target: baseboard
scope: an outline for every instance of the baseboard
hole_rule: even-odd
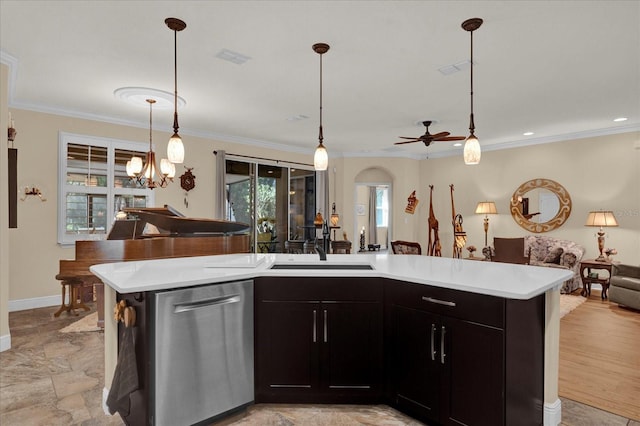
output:
[[[13,300],[8,301],[8,312],[12,312],[45,307],[58,306],[61,304],[61,298],[59,294],[54,296],[48,296],[25,299],[21,299]]]
[[[112,415],[109,411],[109,409],[107,405],[107,402],[109,391],[110,390],[105,387],[103,388],[102,397],[102,407],[105,415],[112,416]]]
[[[6,335],[0,336],[0,352],[2,352],[11,349],[11,336],[12,335],[8,334]]]
[[[560,424],[562,419],[561,404],[561,400],[557,399],[554,403],[548,404],[550,403],[544,403],[543,426],[556,426]]]

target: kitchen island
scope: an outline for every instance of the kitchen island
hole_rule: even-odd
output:
[[[299,397],[300,401],[333,402],[387,402],[425,421],[446,424],[468,415],[459,407],[466,404],[460,398],[480,400],[474,411],[489,404],[499,424],[558,424],[560,417],[560,404],[557,394],[558,322],[559,287],[571,272],[558,269],[423,256],[397,256],[384,254],[328,255],[326,263],[319,261],[318,256],[278,254],[250,255],[237,254],[97,265],[90,269],[114,291],[105,300],[108,313],[115,302],[115,292],[122,295],[142,294],[244,280],[254,280],[256,289],[256,402],[293,402]],[[290,322],[268,322],[264,318],[274,318],[286,308],[298,315],[307,315],[289,308],[301,306],[307,295],[314,306],[305,306],[314,322],[309,336],[327,344],[339,339],[328,338],[327,317],[349,319],[350,312],[359,312],[357,318],[368,318],[366,325],[373,347],[370,368],[362,370],[362,376],[348,379],[372,382],[355,386],[331,383],[337,376],[327,372],[330,364],[337,371],[349,371],[333,354],[340,353],[340,348],[312,350],[311,359],[320,363],[319,373],[310,378],[312,385],[286,384],[319,389],[314,383],[327,384],[326,391],[295,393],[277,381],[281,378],[262,374],[266,370],[273,371],[261,345],[267,335],[271,339]],[[438,370],[428,368],[422,372],[427,378],[436,377],[439,384],[430,397],[416,401],[414,395],[422,392],[411,376],[411,370],[399,368],[397,364],[411,366],[415,364],[413,335],[404,331],[425,329],[425,351]],[[113,376],[117,349],[116,326],[112,321],[105,326],[105,381]],[[489,377],[488,372],[498,374],[491,385],[500,400],[491,395],[465,393],[464,389],[482,389]],[[477,376],[468,367],[473,359],[484,362],[475,381],[465,378]],[[475,340],[477,346],[490,344],[492,351],[485,354],[467,343]],[[348,330],[341,338],[347,340],[364,334]],[[442,407],[434,417],[429,400]],[[381,371],[382,376],[370,377],[373,371]],[[515,420],[523,414],[535,417]],[[461,365],[452,371],[451,363]]]

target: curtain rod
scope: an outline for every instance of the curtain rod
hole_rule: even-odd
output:
[[[259,160],[263,160],[275,162],[277,164],[281,162],[284,163],[301,165],[313,167],[313,164],[302,163],[293,161],[289,161],[273,159],[268,158],[251,156],[235,154],[227,153],[225,151],[225,155],[244,158]],[[215,150],[213,151],[214,155],[217,155],[218,151]]]

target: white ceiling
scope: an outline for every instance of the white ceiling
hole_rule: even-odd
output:
[[[114,89],[127,86],[142,86],[173,92],[174,34],[163,23],[168,16],[183,19],[188,27],[178,34],[178,93],[188,103],[179,110],[180,134],[187,139],[191,135],[311,153],[318,141],[319,91],[319,57],[310,46],[323,41],[332,47],[323,57],[323,109],[324,141],[331,156],[368,155],[434,157],[462,153],[450,143],[395,145],[399,136],[420,136],[424,131],[421,120],[437,120],[430,132],[450,131],[452,135],[468,136],[470,76],[468,69],[446,76],[437,69],[470,60],[470,36],[460,25],[466,18],[481,17],[485,22],[474,34],[474,106],[476,133],[484,150],[640,130],[640,1],[134,1],[0,1],[0,36],[2,61],[11,67],[9,107],[91,118],[143,127],[148,126],[148,109],[130,105],[114,97]],[[170,131],[172,110],[154,110],[154,129]],[[215,57],[224,48],[251,57],[244,65],[238,65]],[[628,117],[627,122],[615,123],[614,117]],[[302,114],[306,119],[288,120]]]

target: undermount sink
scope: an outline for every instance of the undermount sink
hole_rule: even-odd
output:
[[[299,270],[373,270],[373,265],[360,263],[356,264],[346,264],[326,263],[278,263],[272,265],[270,269]]]

